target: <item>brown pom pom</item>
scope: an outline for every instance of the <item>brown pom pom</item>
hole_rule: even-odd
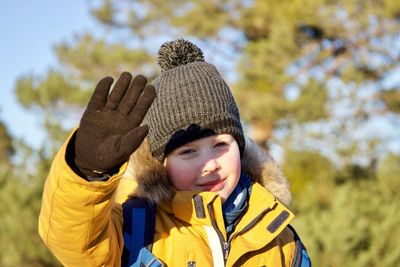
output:
[[[158,63],[161,68],[161,72],[177,67],[181,65],[185,65],[194,62],[204,62],[204,58],[201,49],[192,43],[186,40],[182,39],[177,39],[177,40],[164,43],[160,48],[158,55]]]

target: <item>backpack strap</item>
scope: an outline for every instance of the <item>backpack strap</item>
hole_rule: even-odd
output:
[[[311,261],[309,257],[306,249],[304,245],[301,241],[299,237],[294,228],[290,225],[288,225],[288,228],[293,232],[296,245],[296,250],[294,255],[294,259],[292,267],[311,267]]]
[[[131,266],[135,263],[141,249],[147,246],[147,247],[150,252],[153,242],[155,227],[155,206],[146,199],[138,198],[131,198],[122,204],[123,216],[123,230],[124,246],[121,261],[121,266]]]

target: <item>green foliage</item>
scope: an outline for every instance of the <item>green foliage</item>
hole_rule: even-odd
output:
[[[384,160],[382,161],[377,170],[377,178],[381,187],[385,190],[385,194],[383,197],[390,199],[395,197],[398,193],[400,189],[400,156],[393,154],[388,154]]]
[[[400,256],[398,252],[400,248],[400,242],[395,238],[400,232],[399,228],[400,218],[396,211],[399,207],[400,197],[395,190],[399,188],[399,156],[390,155],[379,164],[375,174],[376,178],[353,179],[330,188],[330,196],[324,199],[324,205],[319,205],[322,201],[315,198],[322,183],[327,181],[315,180],[308,184],[309,187],[298,200],[306,201],[311,198],[314,203],[310,206],[301,204],[299,211],[300,216],[295,221],[295,225],[302,234],[302,239],[306,243],[314,265],[319,266],[329,266],[333,267],[340,266],[379,266],[392,267],[397,266]]]
[[[183,32],[187,34],[191,34],[195,31],[197,37],[206,39],[212,36],[217,36],[221,28],[223,28],[227,25],[231,24],[233,21],[232,15],[237,12],[238,8],[241,4],[240,1],[235,0],[235,1],[224,0],[220,1],[201,1],[197,0],[185,5],[181,2],[178,9],[184,12],[175,12],[176,16],[169,17],[171,25],[183,29]],[[170,14],[174,14],[173,10]]]
[[[62,104],[82,106],[88,99],[89,93],[81,90],[74,81],[73,82],[60,72],[49,68],[45,78],[39,78],[33,75],[26,75],[22,76],[17,80],[15,89],[20,103],[27,108],[32,107],[39,107],[45,109],[50,107],[55,108],[61,106]]]
[[[0,211],[2,215],[0,218],[0,266],[10,267],[23,266],[41,267],[44,266],[60,266],[56,259],[51,255],[38,235],[38,230],[37,220],[41,203],[41,199],[44,181],[50,166],[50,160],[41,153],[39,153],[39,158],[35,158],[35,154],[30,148],[23,144],[17,144],[16,148],[18,152],[19,163],[15,163],[7,168],[0,168]],[[30,164],[34,164],[34,170],[33,172]]]
[[[328,94],[323,85],[315,80],[311,79],[303,86],[300,95],[291,103],[290,110],[291,115],[296,121],[300,122],[318,121],[319,120],[327,117],[327,114],[325,106],[327,102],[328,98]]]
[[[15,154],[15,149],[12,143],[12,138],[7,129],[5,125],[1,122],[0,123],[0,166],[3,165],[8,165],[10,162],[11,157]]]
[[[400,113],[400,89],[392,89],[390,90],[389,90],[381,92],[381,97],[385,104],[387,105],[388,109],[392,111],[393,112]]]
[[[104,1],[103,5],[100,7],[96,9],[92,9],[91,12],[92,15],[97,18],[97,20],[105,24],[113,24],[113,23],[115,20],[114,15],[116,11],[113,5],[112,1]]]
[[[319,200],[322,204],[324,198],[330,199],[329,192],[331,191],[332,187],[333,178],[335,174],[335,169],[331,161],[327,158],[315,151],[287,150],[285,153],[285,161],[282,167],[291,184],[291,190],[295,199],[300,196],[302,192],[306,190],[310,183],[318,185],[318,188],[314,188],[315,192],[314,194],[319,194]]]
[[[87,86],[92,86],[88,89],[93,90],[93,82],[106,75],[116,77],[123,71],[127,70],[134,72],[142,71],[148,68],[144,74],[151,75],[154,67],[150,64],[153,59],[146,50],[131,48],[125,42],[117,43],[109,43],[105,40],[96,38],[89,34],[85,34],[76,37],[72,43],[66,42],[61,43],[55,46],[55,52],[61,63],[66,67],[68,74],[74,77],[75,81]]]

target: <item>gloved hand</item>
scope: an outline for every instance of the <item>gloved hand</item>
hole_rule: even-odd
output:
[[[79,171],[88,178],[97,177],[115,173],[122,164],[129,159],[130,155],[138,148],[148,133],[148,125],[140,125],[156,95],[155,88],[151,85],[146,85],[147,81],[144,76],[139,75],[132,79],[132,75],[127,72],[123,72],[109,95],[109,91],[114,79],[110,77],[106,77],[99,81],[84,113],[81,119],[79,127],[76,134],[75,147],[75,157],[74,162]]]

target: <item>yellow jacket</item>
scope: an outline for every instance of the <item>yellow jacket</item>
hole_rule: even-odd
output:
[[[294,215],[274,196],[278,195],[282,203],[290,200],[286,181],[277,168],[267,155],[251,149],[242,159],[252,162],[248,167],[256,169],[256,173],[249,173],[256,178],[249,201],[248,209],[236,227],[226,250],[222,249],[221,239],[227,242],[220,198],[215,192],[175,192],[169,196],[168,189],[157,188],[149,193],[149,197],[157,203],[156,218],[156,227],[152,252],[162,262],[167,266],[188,266],[188,262],[195,262],[197,266],[224,266],[224,261],[227,266],[292,266],[296,247],[293,234],[287,227]],[[154,166],[147,163],[148,168],[135,168],[135,159],[131,159],[127,172],[127,164],[121,167],[120,172],[104,182],[89,182],[75,174],[65,161],[68,141],[60,150],[55,158],[45,185],[39,222],[39,233],[45,243],[64,266],[120,266],[123,245],[122,228],[122,214],[121,203],[131,194],[143,196],[150,181],[143,178],[148,172],[149,168],[154,170]],[[199,210],[199,203],[194,203],[193,194],[201,196],[200,204],[203,208],[205,216],[198,216],[195,207]],[[138,169],[142,169],[137,178],[133,179],[132,175]],[[168,183],[150,182],[150,185],[164,186]],[[220,237],[215,229],[220,230]]]

